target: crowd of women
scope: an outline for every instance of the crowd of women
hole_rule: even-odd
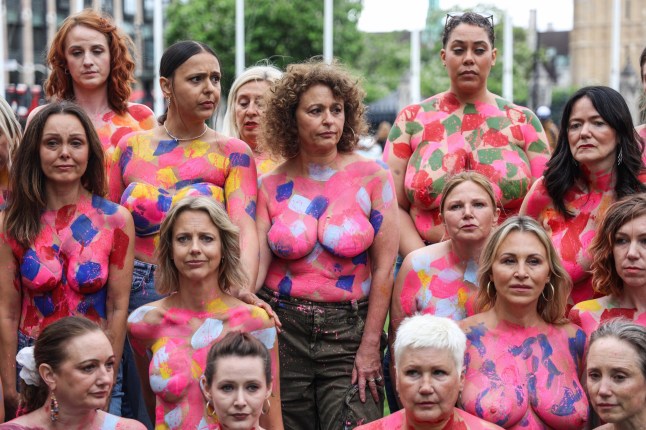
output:
[[[361,85],[341,64],[314,60],[288,66],[284,73],[268,64],[248,69],[231,85],[223,133],[208,127],[221,99],[221,63],[215,51],[199,41],[180,41],[169,47],[160,60],[160,84],[168,108],[157,120],[147,107],[128,102],[134,69],[130,40],[107,17],[89,9],[64,20],[46,56],[51,72],[45,86],[50,102],[31,113],[24,134],[6,102],[0,98],[0,296],[0,423],[0,429],[352,429],[646,429],[646,151],[621,95],[603,86],[581,88],[567,101],[553,154],[537,115],[488,91],[486,82],[497,56],[492,18],[473,13],[447,15],[440,55],[451,81],[447,91],[401,110],[389,134],[381,163],[355,153],[359,139],[367,130]],[[386,396],[392,413],[382,418]]]

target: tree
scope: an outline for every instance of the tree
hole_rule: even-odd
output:
[[[245,3],[245,43],[246,49],[245,62],[248,67],[267,58],[278,67],[284,69],[288,64],[305,60],[323,53],[323,25],[324,5],[322,1],[300,0],[252,0]],[[235,76],[235,0],[192,0],[188,1],[172,0],[166,12],[167,23],[165,35],[167,45],[182,39],[191,39],[203,42],[215,49],[220,59],[220,66],[223,73],[223,92],[227,91]],[[350,63],[361,55],[363,45],[363,34],[357,30],[357,22],[361,9],[361,0],[334,0],[334,55],[344,61]]]

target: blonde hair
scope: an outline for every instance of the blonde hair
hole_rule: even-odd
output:
[[[13,155],[22,138],[22,130],[20,124],[15,115],[11,107],[5,99],[0,97],[0,136],[6,136],[8,143],[8,159],[6,168],[8,170],[11,166]]]
[[[179,286],[178,270],[173,261],[172,246],[173,228],[180,214],[186,211],[200,211],[206,213],[210,218],[214,226],[218,229],[220,236],[222,260],[218,269],[218,283],[222,291],[228,293],[233,286],[243,287],[248,281],[242,269],[240,262],[239,229],[230,220],[228,215],[223,206],[211,198],[203,196],[187,196],[179,201],[170,209],[161,225],[159,246],[157,252],[158,269],[155,273],[156,278],[155,282],[157,291],[161,294],[169,294],[178,290]]]
[[[492,309],[498,296],[494,284],[492,288],[487,286],[491,281],[493,264],[500,245],[514,231],[531,233],[535,235],[545,248],[550,271],[550,282],[553,287],[553,292],[546,293],[545,291],[538,297],[537,312],[546,323],[561,324],[568,322],[565,317],[567,298],[570,292],[572,285],[569,275],[563,266],[548,234],[533,218],[525,216],[514,216],[506,220],[491,235],[487,241],[481,253],[478,277],[479,281],[479,289],[476,299],[476,311],[481,312]]]

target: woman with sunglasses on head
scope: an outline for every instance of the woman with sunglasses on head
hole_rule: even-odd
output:
[[[494,184],[497,199],[503,203],[503,217],[517,213],[525,195],[534,181],[541,176],[550,154],[546,136],[535,114],[528,109],[514,104],[490,92],[487,88],[487,80],[491,69],[495,64],[497,53],[494,43],[493,17],[486,18],[476,13],[468,12],[461,15],[448,15],[442,38],[443,48],[440,54],[450,79],[449,89],[424,101],[407,107],[399,114],[390,133],[384,153],[384,159],[389,166],[393,175],[400,209],[400,232],[399,253],[402,258],[414,250],[443,239],[444,228],[439,217],[439,205],[442,189],[449,176],[464,170],[473,170],[483,174]]]
[[[55,35],[47,55],[47,63],[52,71],[45,83],[45,93],[51,100],[71,100],[81,106],[92,121],[106,154],[105,163],[108,168],[111,154],[121,137],[134,131],[147,130],[153,128],[156,124],[153,112],[144,105],[129,102],[131,86],[134,82],[135,64],[131,54],[134,45],[129,36],[118,29],[109,16],[91,9],[86,9],[65,19]],[[30,114],[30,118],[41,108],[37,108]]]

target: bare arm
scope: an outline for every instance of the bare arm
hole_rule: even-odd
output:
[[[18,403],[18,397],[16,385],[16,369],[17,335],[21,313],[21,290],[18,272],[17,264],[10,246],[5,239],[4,234],[0,234],[0,297],[3,297],[0,301],[0,378],[3,387],[4,409],[7,417],[14,417]],[[0,231],[4,231],[4,216],[0,215]]]

